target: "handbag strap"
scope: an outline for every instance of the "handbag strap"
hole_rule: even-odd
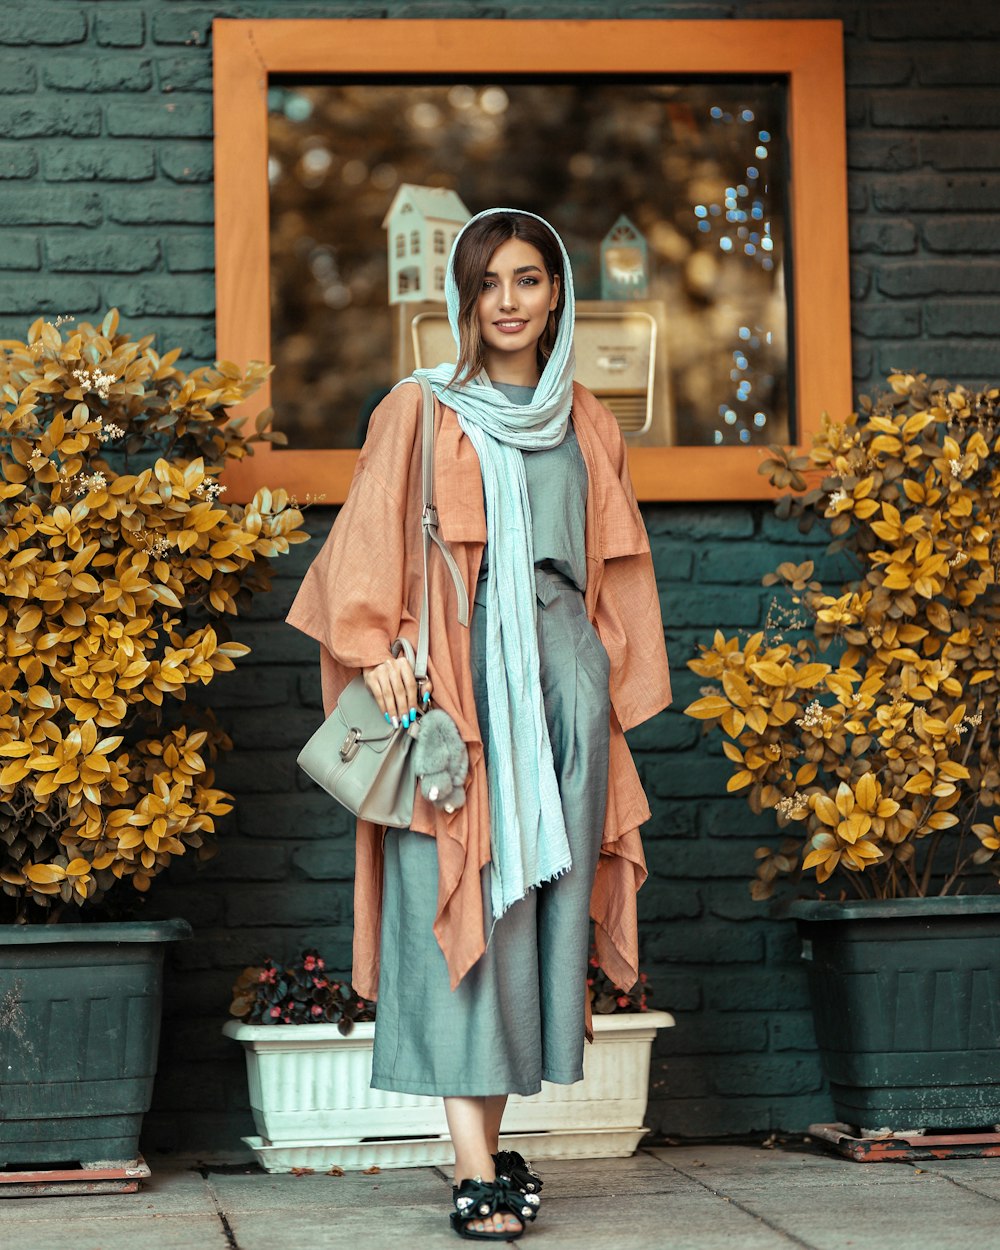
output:
[[[417,377],[422,393],[422,480],[423,502],[421,518],[423,541],[423,589],[414,672],[418,679],[426,678],[429,643],[429,593],[428,566],[432,542],[437,545],[442,554],[453,580],[458,598],[458,620],[464,627],[469,625],[469,604],[467,588],[452,554],[438,532],[438,516],[434,501],[434,421],[435,409],[433,392],[425,375]]]

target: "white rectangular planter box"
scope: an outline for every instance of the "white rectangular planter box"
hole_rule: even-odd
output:
[[[441,1098],[384,1091],[370,1088],[374,1023],[358,1023],[346,1038],[334,1025],[249,1025],[230,1020],[222,1031],[245,1046],[250,1097],[258,1137],[243,1138],[267,1171],[284,1172],[294,1167],[402,1167],[449,1163],[453,1156]],[[584,1046],[584,1080],[568,1086],[543,1082],[541,1093],[530,1097],[511,1095],[504,1118],[503,1147],[521,1150],[529,1159],[630,1156],[647,1130],[643,1124],[647,1104],[651,1045],[657,1029],[675,1024],[669,1012],[651,1011],[593,1016],[594,1044]]]

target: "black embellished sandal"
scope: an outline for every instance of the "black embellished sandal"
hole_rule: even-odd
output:
[[[543,1183],[541,1177],[532,1170],[531,1166],[518,1151],[502,1150],[492,1156],[498,1176],[506,1176],[522,1193],[535,1195],[542,1187]]]
[[[493,1240],[514,1240],[522,1235],[526,1223],[535,1220],[539,1200],[536,1196],[523,1194],[505,1177],[498,1176],[495,1181],[484,1181],[478,1178],[464,1178],[459,1186],[453,1186],[453,1202],[456,1209],[450,1216],[452,1227],[458,1235],[470,1239]],[[519,1230],[493,1229],[478,1231],[467,1227],[470,1222],[480,1219],[484,1221],[496,1213],[513,1215],[523,1222]]]

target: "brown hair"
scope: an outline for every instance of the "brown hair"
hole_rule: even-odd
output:
[[[454,267],[459,303],[458,312],[459,348],[456,369],[449,385],[475,377],[484,366],[482,341],[476,312],[483,282],[491,257],[502,244],[512,238],[518,238],[535,247],[541,256],[550,280],[560,276],[560,288],[557,306],[551,314],[537,345],[539,369],[543,368],[553,349],[565,300],[565,280],[562,253],[558,240],[543,221],[527,214],[512,211],[486,215],[464,230],[456,248]]]

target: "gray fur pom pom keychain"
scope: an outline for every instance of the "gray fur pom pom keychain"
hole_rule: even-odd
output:
[[[423,795],[438,808],[450,813],[465,804],[464,784],[468,771],[468,755],[466,746],[453,719],[441,709],[430,709],[419,718],[419,730],[413,750],[414,765]]]

